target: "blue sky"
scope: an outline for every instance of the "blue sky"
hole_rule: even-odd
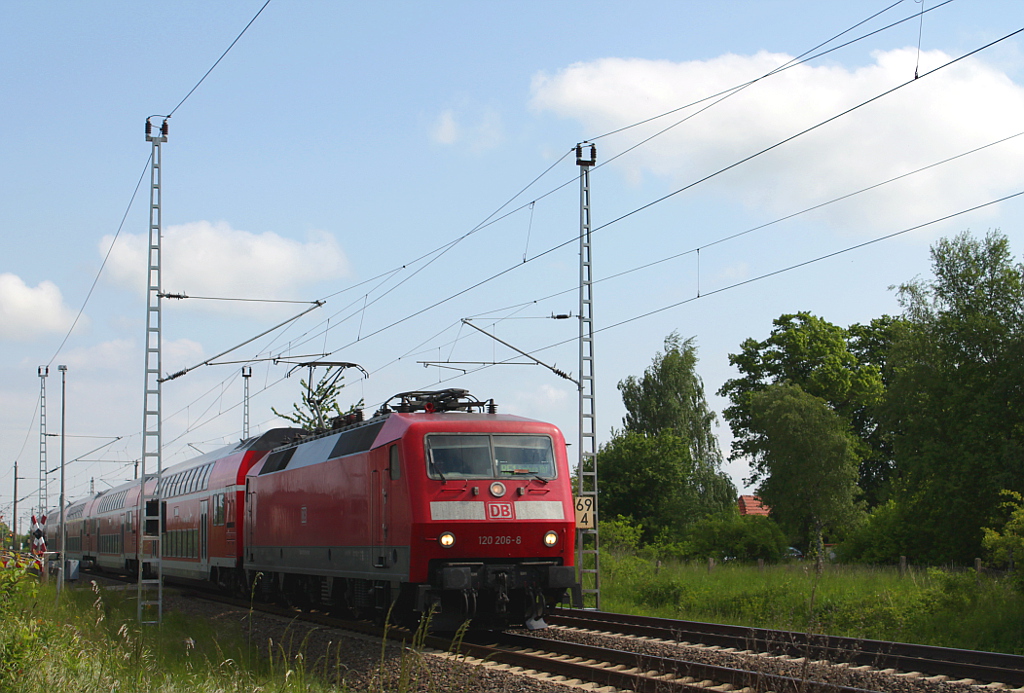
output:
[[[642,372],[672,330],[697,340],[707,395],[716,411],[725,403],[713,393],[734,373],[727,358],[747,336],[763,340],[778,315],[807,309],[841,326],[900,311],[892,286],[928,274],[928,245],[941,235],[1000,228],[1022,253],[1022,199],[1016,198],[733,289],[735,284],[1023,191],[1023,136],[723,243],[719,240],[1024,131],[1020,34],[948,67],[936,68],[1024,27],[1024,5],[1006,0],[926,0],[923,27],[918,3],[905,0],[828,47],[909,17],[911,21],[761,81],[696,116],[694,107],[606,138],[600,136],[763,75],[892,4],[885,1],[387,3],[272,2],[199,88],[177,106],[262,5],[262,1],[182,2],[5,3],[0,8],[0,249],[0,498],[12,498],[12,462],[20,461],[20,496],[38,487],[38,365],[50,364],[48,430],[59,430],[59,364],[67,364],[67,459],[69,498],[128,479],[141,452],[146,191],[144,183],[111,245],[151,151],[142,134],[145,117],[175,110],[164,150],[164,290],[202,296],[328,302],[297,322],[230,355],[231,360],[318,353],[365,366],[370,379],[349,376],[346,396],[375,407],[398,391],[457,386],[498,402],[502,411],[553,421],[576,441],[575,387],[536,366],[500,366],[466,374],[417,362],[506,360],[514,354],[458,322],[464,317],[567,371],[576,372],[575,320],[553,321],[544,316],[577,311],[578,257],[574,239],[578,229],[577,167],[564,155],[578,142],[596,137],[600,167],[593,172],[594,260],[598,431],[603,442],[624,414],[615,383]],[[239,364],[203,367],[164,386],[166,465],[240,437],[242,424]],[[190,367],[301,311],[302,305],[182,301],[164,304],[164,371]],[[252,426],[265,431],[298,396],[298,375],[286,378],[288,366],[253,362]],[[921,79],[703,183],[689,185],[913,78],[916,67]],[[109,250],[110,256],[75,330],[60,348]],[[498,217],[442,254],[430,253]],[[747,467],[739,460],[728,467],[740,486]],[[618,274],[701,247],[650,269]],[[506,270],[505,274],[432,308],[437,303]],[[725,452],[731,439],[724,421],[717,431]],[[48,458],[59,461],[59,444],[51,437]]]

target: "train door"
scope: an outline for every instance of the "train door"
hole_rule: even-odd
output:
[[[208,507],[209,501],[205,499],[200,501],[199,528],[199,553],[200,567],[205,573],[208,563],[208,530],[209,516]]]
[[[125,551],[125,514],[121,512],[120,517],[120,534],[119,543],[117,551],[118,554],[123,554]]]
[[[250,490],[250,479],[246,478],[246,482],[244,508],[245,512],[244,521],[245,525],[244,530],[244,547],[248,547],[249,556],[242,559],[245,560],[253,560],[253,551],[256,515],[256,494]]]
[[[388,557],[388,551],[390,511],[389,495],[390,487],[390,478],[386,470],[372,469],[371,474],[371,502],[373,506],[371,510],[371,541],[374,567],[385,568],[390,567],[390,561]]]

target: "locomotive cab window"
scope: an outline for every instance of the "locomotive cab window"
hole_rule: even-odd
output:
[[[549,479],[555,477],[555,466],[551,439],[545,436],[507,435],[503,436],[492,436],[495,460],[500,476],[532,475]]]
[[[427,435],[426,440],[426,455],[429,477],[435,479],[488,479],[527,475],[548,479],[555,477],[555,465],[551,439],[546,436],[522,435],[478,435],[474,434],[452,435]]]

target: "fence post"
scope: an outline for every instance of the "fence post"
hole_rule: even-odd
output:
[[[907,570],[907,560],[905,555],[901,555],[900,558],[899,573],[900,577],[905,577]]]
[[[710,574],[713,570],[715,566],[715,562],[714,558],[709,557],[708,562],[708,571]]]

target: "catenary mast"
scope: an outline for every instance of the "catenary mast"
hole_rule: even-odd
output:
[[[162,450],[161,353],[162,344],[161,323],[162,162],[161,145],[167,141],[169,120],[165,117],[156,136],[152,131],[151,118],[146,120],[146,140],[152,144],[147,285],[147,311],[146,315],[143,447],[141,458],[139,524],[137,535],[138,591],[137,616],[139,623],[160,625],[162,618],[163,577],[162,568],[162,523],[161,502]],[[152,479],[151,492],[147,493],[147,482]]]
[[[594,345],[591,249],[591,214],[590,169],[596,162],[596,145],[584,142],[576,145],[576,162],[580,169],[580,285],[579,318],[580,322],[579,345],[579,451],[577,508],[582,502],[590,518],[577,530],[577,562],[585,608],[600,609],[600,588],[597,513],[598,484],[595,403]]]

